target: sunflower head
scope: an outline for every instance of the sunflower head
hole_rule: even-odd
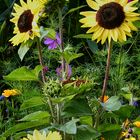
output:
[[[133,22],[140,19],[139,16],[139,14],[134,12],[138,8],[133,5],[139,0],[134,0],[128,3],[128,0],[94,0],[96,1],[91,0],[87,0],[87,4],[93,9],[93,11],[89,11],[81,12],[80,14],[84,16],[86,16],[79,21],[83,24],[81,27],[86,28],[91,28],[86,32],[89,33],[93,33],[92,38],[92,40],[97,40],[98,43],[100,40],[103,45],[107,39],[109,42],[109,44],[111,40],[118,41],[126,41],[126,35],[131,36],[131,32],[132,30],[136,31],[137,29],[133,24]]]
[[[14,31],[15,36],[12,38],[10,40],[14,46],[19,44],[20,43],[25,42],[30,39],[35,39],[33,38],[38,37],[40,36],[40,32],[39,28],[37,24],[39,18],[39,14],[44,7],[44,4],[48,1],[46,0],[27,0],[27,3],[26,3],[22,0],[20,0],[20,5],[18,5],[15,3],[13,8],[15,12],[11,14],[13,15],[13,17],[10,21],[14,23],[15,24]]]
[[[24,138],[20,140],[62,140],[62,138],[60,134],[58,133],[60,132],[53,131],[55,132],[51,132],[51,130],[47,136],[46,137],[46,133],[45,132],[41,133],[37,130],[36,129],[33,131],[33,135],[28,134],[27,137],[28,138]]]

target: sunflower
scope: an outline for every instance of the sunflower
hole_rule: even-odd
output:
[[[50,131],[48,135],[46,137],[46,133],[44,131],[42,135],[38,130],[35,129],[33,132],[33,135],[27,134],[27,138],[20,139],[23,140],[62,140],[62,138],[60,134],[58,134],[60,133],[56,131],[52,132]]]
[[[13,10],[14,8],[15,13],[12,13],[13,17],[14,16],[10,21],[14,23],[15,24],[14,31],[15,36],[12,38],[10,40],[14,46],[19,44],[20,43],[25,42],[30,39],[34,39],[37,35],[38,38],[40,35],[40,31],[38,26],[37,23],[39,16],[40,11],[42,10],[46,1],[47,0],[27,0],[27,3],[26,3],[22,0],[20,0],[20,5],[14,4]]]
[[[138,2],[138,0],[134,0],[128,3],[128,0],[94,0],[96,1],[90,0],[86,0],[89,7],[90,7],[94,10],[92,11],[90,11],[80,12],[81,15],[85,16],[84,18],[79,21],[84,24],[80,27],[86,28],[87,27],[91,28],[86,32],[89,33],[93,33],[92,38],[92,40],[97,40],[98,43],[100,40],[103,45],[108,38],[109,44],[111,40],[118,41],[123,42],[121,41],[126,41],[126,35],[131,36],[131,31],[137,31],[137,29],[134,25],[133,22],[140,19],[139,14],[134,12],[138,8],[133,5]]]

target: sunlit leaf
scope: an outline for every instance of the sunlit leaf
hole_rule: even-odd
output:
[[[115,96],[113,96],[109,98],[103,105],[103,108],[104,106],[105,110],[112,111],[119,110],[121,106],[122,106],[120,100],[119,102],[119,97]]]
[[[46,111],[36,111],[38,112],[34,112],[25,116],[25,117],[19,120],[20,121],[35,121],[39,120],[50,117],[50,114]]]
[[[21,81],[38,81],[39,80],[38,75],[42,68],[41,66],[36,66],[36,67],[33,71],[26,67],[26,66],[22,66],[24,67],[18,68],[16,69],[6,76],[4,76],[5,81],[6,80]]]
[[[20,109],[21,110],[29,109],[30,108],[38,106],[45,104],[44,103],[42,98],[38,96],[39,97],[34,97],[24,101],[21,106]]]

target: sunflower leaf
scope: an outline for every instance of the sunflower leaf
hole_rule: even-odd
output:
[[[6,76],[4,76],[5,81],[6,80],[19,81],[38,81],[39,79],[38,80],[38,75],[42,68],[41,66],[36,66],[36,67],[33,71],[26,67],[27,66],[22,66],[24,67],[18,68],[16,69]]]

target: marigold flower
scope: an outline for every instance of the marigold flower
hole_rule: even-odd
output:
[[[109,98],[110,97],[105,95],[103,101],[104,104]],[[102,96],[101,95],[100,100],[102,100]]]
[[[15,89],[11,89],[13,90],[4,90],[2,94],[2,96],[6,97],[18,95],[19,93],[19,91]]]
[[[140,121],[137,121],[133,123],[136,127],[140,128]]]

